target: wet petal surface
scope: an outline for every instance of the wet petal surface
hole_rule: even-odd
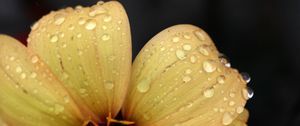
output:
[[[202,30],[197,27],[190,25],[176,25],[161,32],[151,39],[144,47],[134,61],[130,89],[124,108],[123,114],[127,120],[135,121],[138,126],[188,126],[197,126],[201,125],[212,126],[229,125],[241,112],[241,110],[237,112],[237,108],[244,108],[247,99],[243,98],[243,91],[246,87],[246,83],[242,78],[238,71],[223,64],[218,57],[219,53],[208,35]]]

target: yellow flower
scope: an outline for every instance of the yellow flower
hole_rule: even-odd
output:
[[[219,57],[219,53],[209,36],[198,27],[190,25],[177,25],[166,29],[154,36],[144,47],[135,59],[132,66],[131,37],[129,22],[125,11],[120,3],[114,1],[105,3],[100,2],[91,7],[84,7],[68,8],[53,12],[45,16],[32,26],[32,30],[28,39],[28,46],[26,47],[16,40],[6,35],[0,35],[0,126],[64,126],[109,125],[113,123],[120,123],[125,125],[148,126],[220,126],[225,125],[240,126],[245,125],[248,117],[247,111],[243,111],[248,97],[246,82],[236,69],[229,67],[225,60]],[[122,108],[123,120],[114,119]]]

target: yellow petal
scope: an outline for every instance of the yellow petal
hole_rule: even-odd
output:
[[[246,125],[249,116],[249,112],[245,109],[231,124],[228,126],[247,126],[247,123]]]
[[[138,55],[134,62],[133,66],[131,84],[129,89],[129,93],[124,109],[124,115],[127,120],[135,121],[138,126],[170,126],[174,125],[191,126],[214,126],[227,125],[231,123],[233,119],[237,117],[237,108],[243,108],[247,100],[243,97],[243,91],[245,92],[246,83],[237,70],[225,66],[218,57],[218,52],[211,39],[204,31],[197,27],[190,25],[176,25],[161,32],[151,39],[144,47]]]
[[[36,125],[51,126],[70,126],[81,125],[84,119],[79,109],[75,103],[59,81],[54,76],[44,63],[39,58],[39,57],[30,51],[23,45],[16,40],[10,37],[4,35],[0,35],[0,83],[0,116],[1,120],[9,125],[36,126]]]
[[[38,54],[45,61],[64,84],[78,102],[85,105],[103,120],[104,120],[110,111],[114,117],[118,112],[122,106],[129,79],[131,64],[131,41],[129,24],[127,16],[125,11],[121,4],[113,0],[112,2],[100,3],[91,7],[81,7],[79,6],[74,9],[68,8],[50,13],[38,21],[32,28],[29,38],[29,48]]]

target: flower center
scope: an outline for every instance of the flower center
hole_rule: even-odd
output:
[[[107,118],[106,116],[107,123],[106,121],[106,126],[110,126],[112,123],[116,123],[124,125],[131,125],[135,123],[132,121],[122,120],[118,120],[114,119],[111,117],[111,113],[110,112]],[[82,125],[83,126],[99,126],[99,124],[98,124],[91,119],[85,121],[84,122]]]

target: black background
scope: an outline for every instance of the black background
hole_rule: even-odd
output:
[[[170,26],[177,24],[193,24],[202,28],[208,32],[215,42],[219,50],[227,55],[230,59],[232,66],[242,71],[248,72],[251,76],[252,80],[249,85],[255,92],[254,97],[248,101],[247,106],[251,114],[248,124],[251,126],[300,126],[300,89],[300,55],[300,0],[245,0],[199,0],[119,0],[125,7],[129,17],[132,31],[133,49],[134,57],[146,42],[158,32]],[[94,0],[0,0],[0,33],[4,34],[8,34],[17,38],[25,43],[27,35],[30,31],[30,26],[43,15],[47,14],[51,10],[55,10],[69,6],[74,6],[79,4],[87,6],[97,2]]]

